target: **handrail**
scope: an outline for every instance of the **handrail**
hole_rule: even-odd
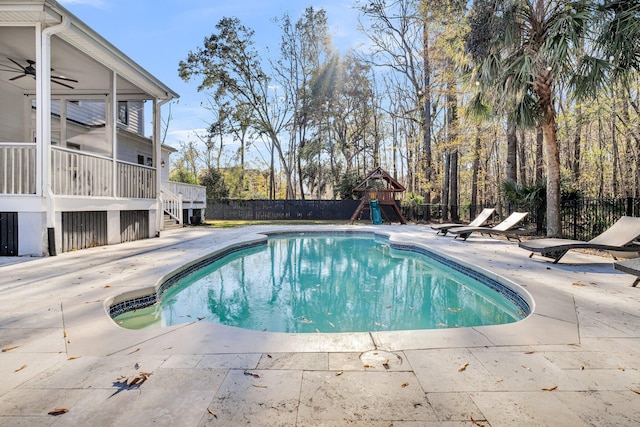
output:
[[[182,194],[176,195],[165,188],[161,188],[161,198],[164,212],[165,212],[171,217],[177,220],[179,224],[184,224],[183,218],[182,199]]]
[[[37,189],[36,181],[37,177],[36,168],[36,143],[18,143],[0,143],[0,194],[23,195],[31,195],[36,194]]]

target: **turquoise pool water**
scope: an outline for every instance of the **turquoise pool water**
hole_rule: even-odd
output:
[[[523,309],[495,289],[424,254],[411,250],[393,248],[387,239],[375,237],[371,234],[329,234],[308,233],[271,236],[266,244],[234,252],[184,277],[164,293],[159,304],[122,314],[113,320],[131,329],[174,325],[198,320],[214,322],[255,330],[277,332],[353,332],[449,328],[510,323],[522,319],[526,314]]]

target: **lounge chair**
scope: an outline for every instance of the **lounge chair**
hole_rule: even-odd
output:
[[[555,238],[545,238],[532,240],[519,243],[521,248],[531,251],[530,257],[537,253],[544,257],[554,259],[553,263],[557,263],[570,249],[595,249],[615,252],[614,258],[618,257],[617,253],[622,252],[640,252],[640,247],[632,242],[640,236],[640,218],[634,217],[623,216],[609,228],[599,235],[587,242],[578,240]]]
[[[636,276],[635,281],[629,286],[636,287],[640,281],[640,258],[635,258],[627,260],[614,263],[614,269]],[[638,246],[638,250],[640,250],[640,246]]]
[[[482,211],[474,220],[467,224],[457,224],[453,223],[441,224],[431,226],[432,229],[437,230],[437,234],[446,235],[449,229],[454,228],[452,227],[470,226],[474,227],[483,226],[491,216],[495,210],[494,208],[484,208]]]
[[[461,237],[464,241],[474,232],[479,232],[483,234],[494,235],[505,235],[508,239],[515,238],[519,239],[518,234],[523,233],[513,228],[518,224],[529,214],[526,212],[513,212],[510,216],[494,227],[479,227],[470,226],[454,227],[449,229],[448,232],[456,235],[455,238]]]

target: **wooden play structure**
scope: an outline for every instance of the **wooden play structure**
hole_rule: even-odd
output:
[[[362,201],[350,219],[352,224],[364,209],[370,209],[372,220],[376,217],[373,214],[372,207],[380,206],[380,211],[385,220],[389,223],[391,222],[384,211],[383,206],[391,206],[402,225],[407,223],[396,203],[394,195],[396,193],[406,191],[405,187],[394,178],[381,168],[379,167],[370,172],[364,180],[354,188],[354,191],[365,193]],[[376,224],[381,222],[372,221]]]

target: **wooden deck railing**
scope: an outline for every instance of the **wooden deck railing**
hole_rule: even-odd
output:
[[[110,197],[144,199],[155,199],[157,194],[156,175],[156,168],[117,160],[115,181],[113,159],[102,155],[60,147],[51,147],[51,186],[53,194],[63,196],[98,197]],[[37,152],[35,143],[0,143],[0,194],[36,194],[36,158]],[[187,197],[206,201],[206,196],[201,196],[199,192],[205,191],[202,186],[188,186],[173,194],[187,194]]]
[[[51,183],[53,193],[57,195],[97,197],[113,197],[113,173],[112,160],[102,156],[59,147],[52,147],[51,154]]]
[[[154,168],[126,162],[118,161],[118,197],[127,198],[137,198],[156,199],[156,171]]]
[[[52,168],[51,172],[52,190],[56,195],[94,197],[114,197],[113,159],[95,154],[57,147],[52,147],[52,154],[51,158]],[[116,190],[115,197],[124,198],[133,198],[154,199],[156,195],[155,169],[150,167],[121,161],[117,161],[116,178]]]
[[[162,185],[163,188],[176,195],[178,194],[182,194],[182,200],[185,202],[197,202],[201,203],[206,204],[206,187],[198,185],[189,184],[170,181],[163,181]]]
[[[36,194],[36,143],[0,143],[0,194]]]

